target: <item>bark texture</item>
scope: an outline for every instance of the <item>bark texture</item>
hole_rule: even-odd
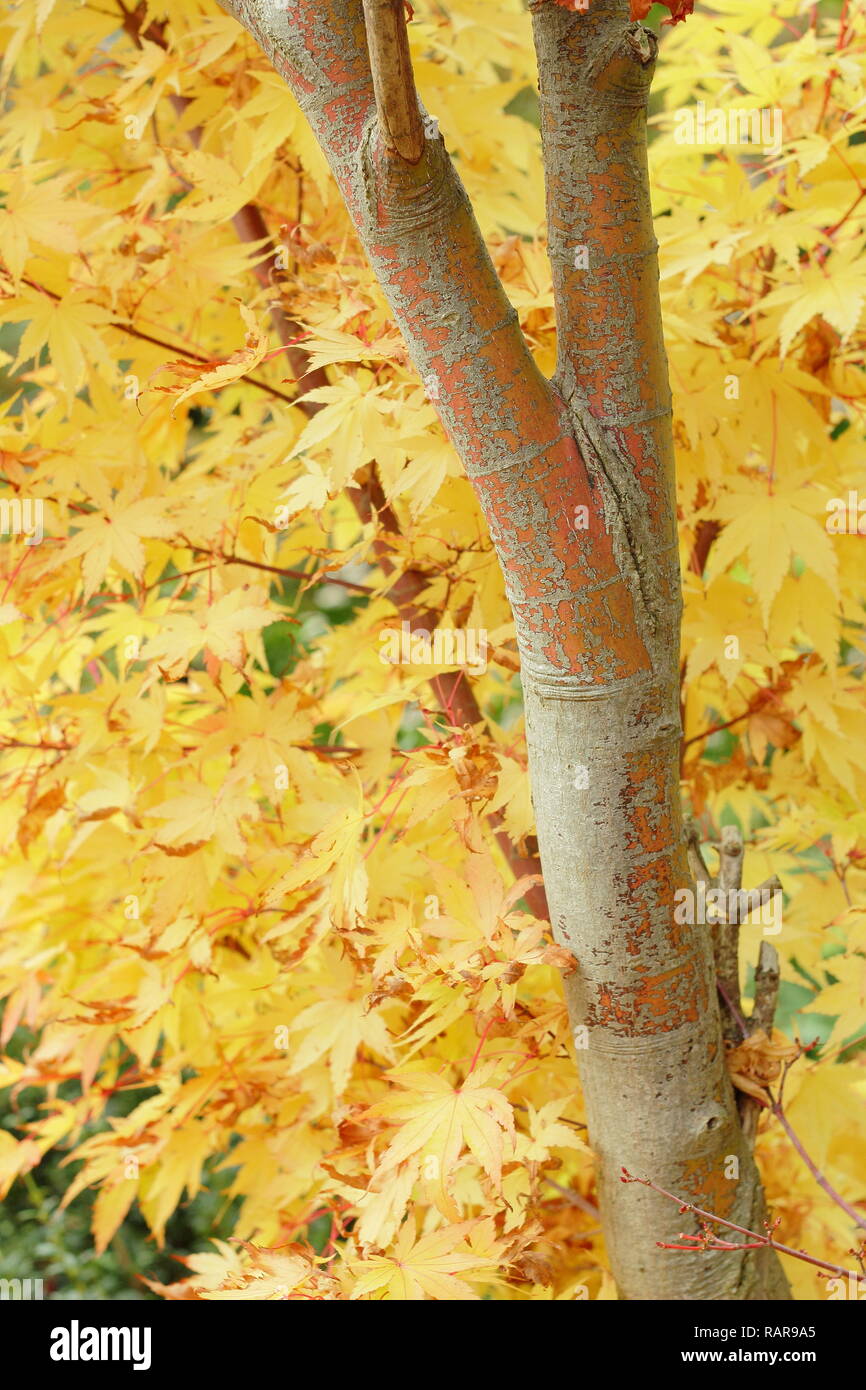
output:
[[[394,5],[366,0],[220,0],[253,35],[294,92],[318,136],[419,373],[437,379],[439,415],[478,494],[500,559],[517,628],[538,839],[553,930],[579,963],[565,986],[593,1145],[598,1158],[600,1202],[610,1259],[622,1299],[712,1300],[790,1298],[774,1252],[677,1254],[655,1244],[695,1226],[658,1192],[618,1180],[623,1167],[739,1224],[761,1231],[764,1198],[726,1072],[709,929],[673,921],[674,892],[690,884],[678,784],[680,729],[678,674],[680,609],[670,399],[661,327],[646,158],[645,108],[656,48],[655,36],[628,21],[628,0],[595,0],[585,15],[542,0],[532,5],[539,65],[550,243],[559,336],[559,362],[551,382],[536,367],[480,235],[471,207],[435,126],[427,123],[420,155],[406,99],[405,57],[378,22],[394,23]]]

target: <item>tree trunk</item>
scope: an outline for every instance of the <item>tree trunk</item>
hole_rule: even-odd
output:
[[[649,205],[644,114],[656,48],[654,35],[628,20],[628,0],[593,0],[588,14],[569,12],[548,0],[532,3],[539,68],[550,246],[559,339],[558,369],[549,383],[535,365],[441,138],[418,122],[400,0],[366,0],[354,0],[222,0],[223,6],[245,25],[292,88],[319,139],[418,371],[428,384],[435,380],[438,412],[481,502],[503,570],[520,651],[531,781],[542,865],[554,934],[577,958],[565,988],[594,1150],[606,1244],[622,1299],[778,1299],[791,1297],[774,1252],[681,1254],[655,1244],[697,1227],[668,1200],[646,1186],[619,1182],[622,1167],[741,1225],[762,1230],[763,1196],[726,1071],[709,930],[674,922],[674,892],[690,884],[679,797],[679,582],[670,399],[660,320],[656,250]]]

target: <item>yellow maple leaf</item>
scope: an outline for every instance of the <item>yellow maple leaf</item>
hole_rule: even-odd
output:
[[[347,1085],[358,1049],[362,1044],[378,1055],[391,1060],[394,1054],[383,1019],[377,1012],[367,1012],[365,999],[349,999],[331,992],[326,998],[319,1000],[303,1010],[291,1026],[290,1032],[304,1031],[307,1035],[292,1056],[291,1073],[302,1071],[327,1053],[335,1095],[341,1094]]]
[[[81,555],[86,598],[94,593],[112,563],[133,579],[140,579],[145,563],[144,538],[168,537],[174,525],[165,514],[165,504],[155,497],[132,500],[133,493],[127,487],[102,511],[76,517],[77,532],[59,550],[50,563],[52,568]]]
[[[92,1219],[92,1227],[97,1255],[105,1251],[118,1228],[123,1221],[137,1192],[137,1180],[125,1179],[113,1185],[101,1187],[94,1201]]]
[[[285,1299],[302,1284],[313,1277],[317,1271],[310,1256],[304,1250],[293,1253],[262,1249],[249,1242],[238,1242],[251,1255],[251,1263],[241,1271],[242,1285],[233,1287],[238,1275],[224,1279],[218,1288],[198,1287],[199,1296],[208,1300],[239,1300],[276,1301]]]
[[[576,1130],[561,1120],[561,1114],[570,1102],[568,1098],[555,1098],[536,1110],[530,1103],[528,1107],[529,1125],[531,1137],[524,1154],[527,1161],[543,1162],[555,1147],[567,1147],[578,1148],[589,1154],[589,1148]]]
[[[786,492],[730,492],[719,505],[717,514],[728,523],[711,551],[710,567],[714,575],[728,567],[743,553],[758,596],[765,626],[768,622],[772,605],[790,568],[792,557],[798,556],[835,591],[837,583],[838,566],[831,539],[821,521],[805,511],[802,495],[795,489],[801,478],[786,480]]]
[[[801,283],[786,285],[761,299],[761,313],[778,305],[789,304],[779,327],[780,349],[784,358],[799,330],[819,313],[846,340],[857,326],[866,298],[866,271],[862,264],[858,242],[833,254],[833,274],[829,276],[823,266],[811,266],[802,272]]]
[[[483,1257],[465,1248],[466,1237],[477,1222],[470,1221],[453,1224],[417,1238],[413,1220],[407,1220],[401,1228],[392,1254],[372,1257],[352,1265],[359,1276],[350,1296],[353,1300],[376,1293],[380,1298],[407,1301],[430,1299],[439,1301],[476,1300],[479,1296],[460,1274],[479,1279],[495,1274],[496,1264],[489,1264],[485,1271]]]
[[[242,819],[258,817],[259,808],[248,795],[244,785],[225,782],[215,792],[202,783],[195,783],[186,788],[177,796],[149,809],[148,814],[166,822],[155,842],[162,848],[198,847],[214,839],[230,854],[244,854],[246,845],[238,830]]]
[[[111,363],[103,340],[96,330],[98,326],[113,323],[114,317],[109,310],[85,300],[73,292],[58,300],[46,294],[27,291],[29,321],[21,340],[15,366],[34,358],[38,359],[41,349],[47,344],[50,360],[57,373],[60,385],[68,396],[74,396],[86,382],[89,362],[96,360],[110,367]]]
[[[412,1073],[391,1072],[391,1079],[410,1094],[389,1098],[372,1107],[369,1113],[402,1121],[400,1129],[381,1159],[378,1171],[386,1171],[419,1152],[437,1159],[443,1186],[465,1148],[469,1149],[496,1186],[500,1185],[505,1138],[513,1141],[514,1125],[512,1109],[502,1092],[487,1084],[495,1063],[480,1067],[455,1088],[444,1076],[427,1071]]]
[[[78,250],[78,242],[71,223],[85,215],[93,215],[92,210],[73,202],[66,192],[70,179],[68,175],[37,180],[38,167],[32,164],[25,171],[12,174],[4,197],[4,207],[0,212],[0,252],[15,281],[19,281],[31,249],[31,241],[69,255]],[[28,291],[21,298],[37,305],[44,297]]]
[[[243,591],[235,590],[224,595],[214,603],[202,609],[194,616],[187,612],[172,614],[141,650],[141,660],[155,660],[166,679],[173,681],[182,677],[196,654],[204,648],[218,658],[240,669],[244,659],[244,633],[255,632],[275,621],[275,613],[260,605],[245,604]]]

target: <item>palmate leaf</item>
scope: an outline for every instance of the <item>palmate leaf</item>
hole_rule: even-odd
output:
[[[381,1298],[404,1300],[430,1298],[438,1301],[475,1300],[480,1296],[471,1286],[470,1279],[494,1282],[497,1270],[495,1257],[503,1247],[494,1245],[484,1259],[466,1247],[467,1238],[479,1223],[474,1221],[455,1223],[425,1235],[416,1236],[413,1221],[409,1220],[401,1227],[391,1256],[373,1256],[355,1265],[357,1279],[351,1295],[355,1299],[374,1294]]]
[[[455,1088],[443,1076],[430,1073],[391,1073],[392,1078],[408,1095],[394,1097],[371,1108],[370,1113],[402,1121],[399,1130],[380,1160],[379,1171],[388,1171],[418,1152],[437,1159],[444,1184],[448,1179],[462,1153],[468,1148],[495,1185],[500,1184],[503,1159],[507,1143],[514,1135],[513,1111],[501,1092],[487,1083],[495,1067],[484,1065]]]
[[[172,371],[185,379],[193,378],[192,383],[186,386],[158,386],[151,389],[175,396],[172,408],[172,414],[181,403],[204,391],[217,390],[240,379],[261,363],[267,351],[269,343],[268,334],[251,310],[242,302],[237,306],[247,328],[244,347],[237,350],[227,357],[202,364],[180,360],[165,364],[159,371]]]

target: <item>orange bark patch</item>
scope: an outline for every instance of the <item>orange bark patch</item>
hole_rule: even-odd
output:
[[[679,1189],[689,1193],[695,1204],[721,1217],[729,1217],[733,1209],[736,1192],[736,1181],[725,1176],[724,1167],[709,1158],[702,1157],[686,1161],[683,1165],[683,1177]]]
[[[648,657],[635,625],[632,598],[618,571],[596,492],[589,488],[584,467],[573,439],[567,438],[548,448],[531,469],[480,474],[473,481],[501,561],[516,618],[536,650],[557,670],[582,676],[589,684],[620,678],[647,667]]]
[[[689,960],[672,969],[648,976],[638,984],[618,987],[608,980],[598,986],[597,1001],[588,1005],[586,1025],[607,1027],[621,1036],[640,1037],[673,1031],[687,1023],[696,1022],[707,1006],[706,991],[699,957],[691,956]]]

